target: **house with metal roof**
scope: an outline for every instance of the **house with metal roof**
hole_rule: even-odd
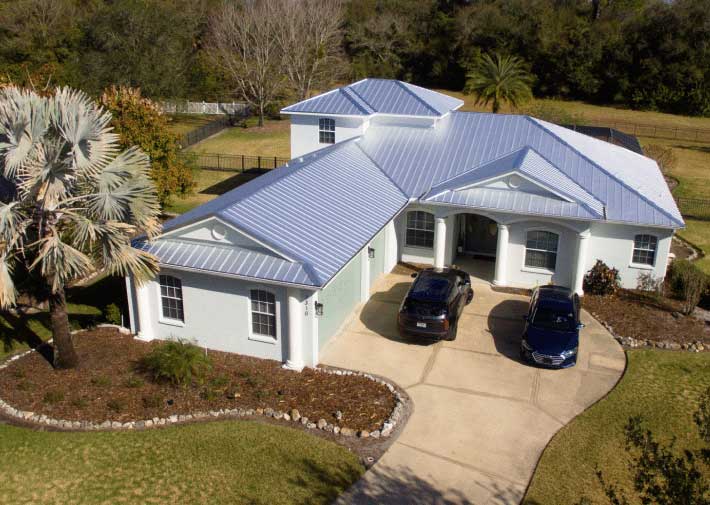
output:
[[[127,278],[132,329],[143,339],[192,338],[207,348],[281,360],[294,370],[318,363],[319,353],[358,306],[369,298],[371,285],[399,262],[461,267],[478,279],[500,286],[527,287],[552,283],[567,286],[582,294],[583,276],[599,258],[619,270],[623,286],[635,287],[641,273],[664,278],[674,230],[685,225],[656,162],[638,153],[529,116],[460,112],[461,100],[403,82],[368,78],[286,107],[281,112],[290,116],[292,160],[284,167],[272,171],[166,223],[162,235],[153,241],[137,240],[133,245],[159,257],[162,272],[151,282],[138,286]]]

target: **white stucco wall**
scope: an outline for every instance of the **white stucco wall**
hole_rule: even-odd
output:
[[[367,118],[354,118],[331,116],[316,116],[292,114],[291,119],[290,139],[291,143],[291,158],[297,158],[303,155],[326,147],[331,144],[323,144],[319,143],[319,118],[331,118],[335,120],[335,139],[336,143],[355,137],[359,136],[363,134],[368,125]]]

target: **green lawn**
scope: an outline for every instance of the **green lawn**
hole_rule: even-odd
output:
[[[244,421],[211,422],[137,432],[74,433],[42,432],[0,424],[0,475],[1,484],[0,504],[83,504],[259,504],[328,504],[364,472],[356,456],[343,447],[295,429]]]
[[[168,128],[170,132],[179,135],[183,135],[190,131],[198,128],[220,117],[216,115],[188,114],[169,114],[171,115],[166,115],[168,119]]]
[[[181,197],[172,197],[170,202],[165,208],[166,211],[180,214],[206,202],[227,191],[254,178],[257,175],[241,174],[234,172],[200,169],[194,171],[193,178],[196,184],[191,194]]]
[[[544,452],[524,501],[524,505],[572,505],[584,494],[598,504],[607,504],[595,476],[595,468],[600,468],[608,479],[628,490],[632,484],[627,465],[628,457],[623,449],[624,441],[623,429],[630,416],[641,414],[648,421],[646,425],[662,440],[668,441],[676,436],[678,448],[699,447],[701,442],[692,419],[700,394],[710,386],[710,358],[707,354],[650,350],[627,351],[628,368],[618,386],[606,397],[561,430],[553,439]]]
[[[256,118],[248,118],[247,123],[248,127],[231,127],[210,138],[191,146],[188,150],[196,152],[241,155],[277,157],[290,158],[290,121],[286,118],[279,120],[266,120],[265,125],[261,127],[256,126]]]

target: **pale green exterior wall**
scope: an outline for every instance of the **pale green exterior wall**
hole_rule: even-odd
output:
[[[319,293],[318,301],[324,305],[324,315],[318,318],[318,332],[320,349],[335,334],[349,316],[360,301],[361,291],[361,254],[358,253],[352,261],[332,279],[330,283]]]
[[[370,262],[370,268],[369,272],[370,276],[370,287],[372,287],[376,280],[380,277],[384,270],[385,258],[386,251],[385,248],[385,231],[384,229],[372,240],[371,245],[375,250],[375,258],[369,260]]]

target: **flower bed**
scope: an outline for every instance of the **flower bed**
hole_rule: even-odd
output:
[[[628,347],[653,347],[676,350],[685,349],[695,351],[705,350],[710,342],[710,329],[702,319],[692,316],[685,316],[680,313],[680,303],[676,300],[639,291],[621,289],[617,294],[608,296],[585,295],[583,299],[583,307],[602,323],[622,344]]]
[[[32,352],[12,362],[0,371],[0,394],[5,412],[28,420],[66,428],[138,428],[227,415],[267,415],[275,418],[299,422],[309,427],[347,435],[357,433],[361,436],[389,434],[402,409],[403,398],[393,386],[379,379],[354,372],[338,370],[306,369],[299,373],[283,369],[279,362],[214,351],[209,351],[212,367],[204,383],[185,387],[178,387],[152,381],[137,369],[137,362],[156,346],[159,342],[143,343],[110,328],[99,328],[74,335],[75,343],[82,365],[74,370],[54,370],[40,353]]]

